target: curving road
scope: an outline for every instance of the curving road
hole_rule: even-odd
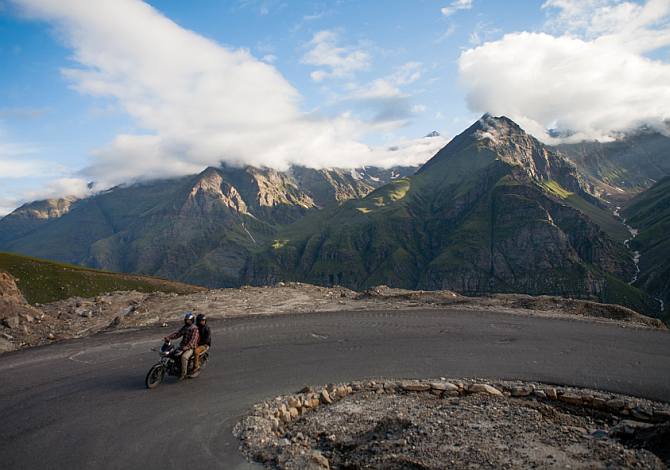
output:
[[[150,348],[158,345],[166,330],[158,328],[106,334],[0,356],[0,466],[4,469],[39,469],[108,468],[112,469],[257,468],[242,459],[230,430],[249,405],[268,397],[298,389],[305,385],[383,376],[402,377],[486,377],[506,379],[527,379],[599,388],[670,401],[670,333],[564,319],[528,317],[491,313],[420,310],[408,312],[348,312],[238,318],[212,322],[215,343],[212,360],[200,378],[177,384],[170,380],[151,392],[143,387],[145,373],[158,357]]]

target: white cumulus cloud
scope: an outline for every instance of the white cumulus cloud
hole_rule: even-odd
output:
[[[460,79],[467,92],[468,105],[474,111],[508,115],[540,138],[550,140],[545,132],[550,127],[569,134],[572,141],[589,138],[608,139],[613,133],[630,129],[645,124],[665,129],[670,119],[670,66],[665,55],[652,56],[654,52],[670,45],[670,0],[650,0],[643,4],[602,0],[550,0],[542,6],[552,14],[546,26],[547,32],[522,32],[507,34],[501,39],[464,51],[459,58]]]
[[[142,131],[119,135],[110,143],[94,151],[91,164],[80,172],[79,192],[87,181],[95,181],[98,189],[137,179],[173,176],[200,171],[206,166],[223,162],[287,168],[291,163],[320,167],[390,164],[404,161],[404,154],[386,149],[374,149],[362,143],[363,136],[376,129],[376,123],[357,120],[349,114],[326,118],[302,111],[300,94],[273,66],[254,57],[248,50],[228,48],[179,26],[146,3],[138,0],[13,0],[30,17],[46,21],[57,28],[58,35],[72,50],[74,64],[61,71],[78,92],[95,96],[111,97]],[[338,46],[333,32],[316,34],[305,60],[321,67],[326,77],[343,75],[366,67],[369,57],[364,51]],[[415,65],[399,72],[397,82],[409,82],[420,74]],[[427,159],[431,155],[421,154],[419,158]]]
[[[39,159],[37,155],[41,149],[35,145],[12,140],[7,131],[0,125],[0,218],[22,204],[33,200],[72,195],[79,197],[86,195],[90,192],[85,183],[81,178],[67,176],[68,170],[63,166],[53,162]],[[25,181],[30,181],[33,183],[26,186]]]

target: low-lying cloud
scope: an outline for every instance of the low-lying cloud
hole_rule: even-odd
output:
[[[467,92],[467,103],[473,111],[508,115],[538,137],[550,142],[546,129],[554,129],[574,140],[591,139],[607,140],[615,133],[632,129],[644,124],[667,131],[670,118],[670,64],[665,56],[653,57],[655,52],[670,45],[670,0],[650,0],[642,5],[630,2],[602,0],[548,0],[543,7],[552,14],[545,27],[548,32],[523,32],[513,33],[463,52],[459,60],[460,79]]]
[[[49,22],[57,28],[59,35],[73,51],[73,58],[78,66],[61,70],[75,89],[84,94],[113,98],[144,132],[119,135],[110,144],[95,151],[92,163],[81,172],[82,181],[95,180],[99,189],[140,178],[164,177],[192,173],[222,162],[287,168],[290,164],[302,164],[317,167],[403,163],[404,153],[373,149],[360,142],[367,131],[374,130],[374,123],[361,122],[346,114],[331,119],[303,112],[300,93],[271,65],[255,58],[248,50],[227,48],[180,26],[140,0],[14,0],[29,16]],[[326,34],[314,39],[323,47],[312,58],[314,63],[320,58],[326,75],[340,74],[364,66],[366,58],[358,54],[344,53],[331,43],[332,37]],[[412,161],[429,158],[433,149],[419,146],[425,153],[411,156]],[[327,55],[329,43],[342,62]]]

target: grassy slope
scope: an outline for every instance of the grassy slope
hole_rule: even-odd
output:
[[[651,188],[633,199],[629,205],[625,208],[623,213],[627,218],[630,225],[640,230],[638,236],[631,241],[631,246],[642,253],[640,265],[641,270],[639,282],[645,289],[664,299],[666,304],[665,315],[670,320],[670,306],[668,302],[670,298],[670,177],[666,177]]]
[[[199,291],[200,287],[154,278],[101,271],[72,265],[63,264],[7,253],[0,253],[0,270],[7,272],[18,279],[17,283],[19,288],[29,303],[45,303],[59,300],[75,296],[86,297],[91,297],[108,292],[124,290],[135,290],[145,292],[162,291],[166,292],[187,293]]]
[[[614,240],[621,242],[631,237],[625,226],[611,214],[605,210],[591,203],[574,193],[570,192],[565,189],[556,181],[550,180],[542,185],[545,190],[557,197],[564,200],[567,204],[583,213],[591,220],[599,226],[601,230],[608,234]]]

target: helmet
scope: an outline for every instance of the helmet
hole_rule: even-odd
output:
[[[189,311],[184,313],[184,317],[183,318],[185,322],[189,320],[193,322],[195,319],[195,317],[192,312]]]
[[[206,320],[206,315],[201,313],[196,316],[196,322],[199,323]]]

